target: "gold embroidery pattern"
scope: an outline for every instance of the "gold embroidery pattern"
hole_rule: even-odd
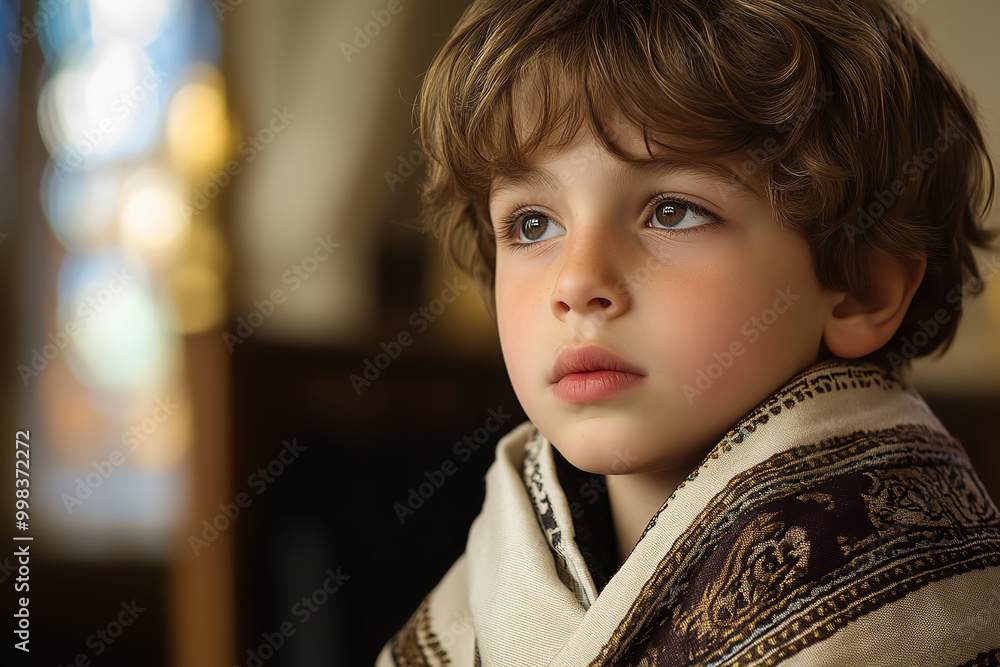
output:
[[[984,516],[996,516],[996,510],[979,488],[977,480],[965,471],[951,466],[931,468],[910,468],[882,471],[877,475],[870,472],[866,474],[872,482],[872,487],[865,497],[872,523],[882,532],[900,526],[943,526],[973,522]]]
[[[991,544],[971,546],[953,553],[926,554],[906,562],[894,563],[871,577],[857,579],[831,595],[826,596],[808,611],[797,616],[779,631],[774,631],[747,648],[730,664],[739,665],[759,665],[773,667],[808,646],[827,638],[848,623],[935,581],[975,569],[1000,566],[1000,556],[996,539]]]
[[[974,569],[1000,565],[1000,519],[957,442],[942,433],[915,424],[872,432],[860,432],[788,450],[735,477],[674,544],[592,665],[636,664],[658,647],[665,664],[679,664],[679,652],[687,653],[687,664],[774,664],[835,632],[848,622],[933,581]],[[831,552],[845,562],[806,580],[813,548],[805,528],[784,523],[769,508],[794,506],[793,515],[805,506],[821,515],[820,535],[838,530]],[[704,582],[706,562],[725,538],[729,540],[723,566]],[[853,504],[857,512],[845,515],[866,523],[852,533],[837,529],[840,514]],[[673,637],[671,649],[662,643]]]
[[[754,519],[741,533],[724,566],[720,577],[706,587],[698,603],[683,615],[675,614],[674,621],[682,632],[690,633],[704,641],[720,629],[735,631],[746,625],[754,613],[787,596],[803,578],[808,568],[810,546],[805,529],[795,526],[790,527],[776,520],[776,514],[768,513]]]
[[[831,360],[825,364],[818,364],[805,373],[793,379],[779,392],[771,396],[754,409],[728,432],[705,458],[697,469],[689,475],[686,481],[692,481],[698,477],[699,472],[721,456],[744,442],[746,436],[767,425],[772,417],[777,417],[785,410],[791,410],[801,404],[818,396],[841,390],[877,387],[887,391],[905,388],[898,376],[872,364],[857,364],[845,365],[841,360]],[[675,490],[642,532],[640,539],[655,525],[660,514],[676,496]],[[682,482],[677,490],[684,488],[687,482]]]

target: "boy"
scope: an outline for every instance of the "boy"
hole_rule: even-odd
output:
[[[989,278],[970,250],[991,240],[980,224],[992,198],[994,171],[967,96],[946,73],[903,10],[885,0],[570,0],[477,0],[467,10],[428,72],[420,100],[421,136],[428,160],[424,215],[454,261],[475,279],[496,321],[511,383],[530,420],[502,439],[486,481],[486,498],[462,556],[378,657],[378,665],[994,665],[1000,653],[1000,523],[997,511],[958,444],[898,373],[912,359],[947,347],[957,327],[963,294]]]

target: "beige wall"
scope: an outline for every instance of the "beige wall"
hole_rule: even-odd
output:
[[[415,150],[411,113],[421,74],[464,6],[465,2],[398,0],[398,14],[387,11],[388,0],[333,2],[322,0],[284,0],[280,2],[242,3],[224,17],[228,62],[227,77],[245,135],[267,126],[273,108],[286,109],[296,117],[245,169],[234,185],[230,219],[238,264],[235,315],[248,312],[254,299],[263,299],[277,288],[289,295],[277,316],[253,334],[290,341],[348,345],[362,341],[377,319],[374,293],[377,243],[386,226],[383,220],[400,220],[417,215],[412,182],[391,191],[384,173],[399,171],[399,156]],[[329,236],[341,247],[296,289],[295,278],[284,282],[282,275],[314,250],[316,236]],[[365,44],[355,33],[373,21],[372,11],[385,22],[360,52],[345,53],[344,45]]]
[[[903,6],[916,7],[914,18],[925,27],[935,45],[976,99],[994,159],[1000,157],[1000,77],[997,72],[1000,61],[1000,41],[995,37],[1000,26],[1000,4],[994,0],[912,0]],[[996,278],[986,283],[985,291],[978,297],[968,301],[955,345],[941,361],[919,360],[914,364],[914,378],[921,389],[963,394],[982,391],[1000,391],[1000,289]],[[1000,228],[1000,202],[996,202],[987,222],[993,228]],[[1000,253],[990,252],[983,255],[987,259]]]

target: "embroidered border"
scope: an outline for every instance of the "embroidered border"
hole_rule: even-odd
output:
[[[791,380],[778,391],[752,410],[721,438],[719,442],[702,461],[698,468],[689,475],[668,498],[649,522],[641,535],[640,540],[655,526],[659,516],[675,497],[678,490],[685,487],[686,483],[695,480],[702,469],[707,468],[711,461],[732,450],[733,446],[742,444],[746,437],[758,429],[767,425],[771,418],[779,416],[783,410],[790,410],[818,396],[841,390],[878,387],[886,391],[902,388],[909,392],[916,393],[895,374],[874,364],[848,363],[838,359],[832,359],[811,367]]]
[[[430,628],[430,595],[422,603],[393,639],[391,649],[393,659],[398,667],[434,667],[435,663],[431,663],[431,656],[437,660],[436,664],[442,666],[451,665],[451,660]]]
[[[670,612],[689,586],[693,574],[721,538],[739,521],[774,500],[804,492],[834,477],[911,465],[960,469],[992,512],[983,515],[993,531],[979,555],[947,564],[943,559],[957,547],[971,550],[972,531],[951,548],[939,540],[926,549],[926,554],[904,553],[900,541],[872,546],[881,550],[864,569],[860,559],[854,558],[850,572],[835,572],[825,580],[826,591],[815,581],[780,598],[780,608],[763,608],[746,624],[757,637],[731,636],[718,649],[692,656],[700,661],[747,655],[756,660],[778,644],[770,630],[782,624],[782,610],[787,614],[792,605],[812,604],[807,594],[820,595],[821,602],[839,610],[840,625],[830,622],[806,636],[797,631],[781,637],[789,652],[783,658],[821,639],[851,620],[933,580],[972,569],[994,565],[1000,551],[996,511],[968,463],[958,442],[948,436],[923,426],[912,425],[871,432],[863,431],[784,451],[734,478],[699,515],[666,555],[592,665],[631,664],[627,654],[634,656],[636,647],[646,646],[661,623],[669,623]],[[910,579],[910,588],[896,579],[878,579],[871,569],[891,561],[894,574],[903,577],[911,567],[921,575]],[[865,605],[855,604],[844,610],[835,606],[861,581],[865,581]],[[935,563],[933,555],[943,560]]]
[[[549,483],[558,488],[558,480],[544,480],[539,457],[541,453],[541,444],[540,434],[535,428],[525,450],[522,479],[533,505],[535,514],[554,560],[559,579],[571,590],[581,606],[586,609],[589,605],[583,586],[571,573],[563,547],[565,528],[557,522],[546,487]]]
[[[721,651],[715,652],[705,664],[732,664],[744,667],[755,665],[773,667],[807,647],[829,637],[850,622],[929,584],[968,571],[1000,566],[1000,555],[995,542],[987,545],[974,545],[954,553],[928,553],[907,563],[893,565],[867,578],[857,578],[834,594],[825,598],[812,609],[790,624],[792,630],[772,631],[735,655],[723,656]],[[810,628],[794,629],[801,624]]]

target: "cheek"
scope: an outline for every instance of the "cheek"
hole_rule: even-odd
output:
[[[655,302],[658,306],[654,314],[654,323],[648,328],[658,333],[658,356],[671,360],[677,380],[682,383],[691,381],[691,377],[713,359],[713,353],[724,353],[742,338],[741,325],[751,314],[757,297],[748,286],[750,281],[740,279],[740,271],[712,271],[704,268],[698,270],[671,275],[658,285]]]
[[[668,281],[658,285],[659,302],[666,305],[656,312],[655,330],[662,334],[659,356],[668,367],[676,384],[696,386],[722,403],[753,404],[757,384],[767,385],[785,379],[785,366],[807,365],[811,361],[804,352],[809,348],[815,322],[807,306],[812,294],[810,265],[783,263],[780,257],[772,257],[772,262],[753,261],[754,254],[738,248],[727,248],[692,270],[673,274]]]
[[[496,284],[496,300],[498,333],[505,365],[513,387],[522,403],[526,398],[524,391],[534,367],[531,356],[537,346],[531,344],[537,337],[539,310],[539,295],[531,290],[529,285],[522,284],[498,270]]]

